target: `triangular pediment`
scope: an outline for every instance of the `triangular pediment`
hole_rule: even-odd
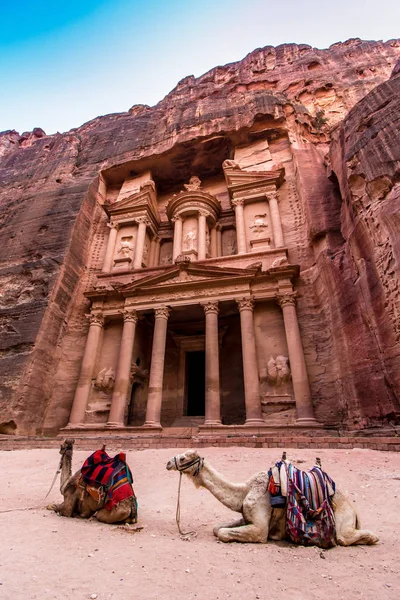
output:
[[[285,170],[283,167],[269,171],[245,171],[238,167],[229,167],[224,169],[224,173],[227,186],[231,191],[243,188],[253,187],[259,187],[263,185],[268,185],[275,184],[278,188],[284,180],[284,174]]]
[[[110,218],[118,220],[118,217],[123,218],[124,214],[141,210],[146,209],[158,220],[158,208],[157,204],[155,186],[153,182],[149,181],[142,185],[139,191],[130,195],[123,199],[112,203],[108,203],[103,206]]]
[[[258,267],[243,269],[224,268],[212,266],[201,265],[194,263],[185,266],[177,265],[172,266],[160,274],[143,278],[120,287],[118,291],[124,295],[128,295],[140,291],[150,291],[155,292],[157,288],[164,289],[170,286],[175,288],[181,286],[192,285],[215,282],[231,281],[234,279],[249,279],[255,276],[259,271]]]

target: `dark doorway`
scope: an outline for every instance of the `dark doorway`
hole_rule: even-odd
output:
[[[186,411],[187,416],[205,416],[205,351],[192,351],[186,353],[186,365],[187,413]]]

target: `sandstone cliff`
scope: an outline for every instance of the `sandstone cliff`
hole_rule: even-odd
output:
[[[13,130],[0,134],[1,228],[0,280],[2,292],[0,303],[0,412],[3,431],[42,432],[56,382],[54,375],[66,349],[61,343],[67,331],[76,333],[77,339],[83,338],[84,309],[78,299],[91,277],[88,255],[100,216],[101,191],[99,171],[134,161],[144,162],[153,155],[165,156],[176,169],[170,174],[159,173],[160,181],[187,181],[200,148],[204,148],[203,169],[207,169],[207,155],[216,151],[229,158],[229,142],[238,144],[256,122],[260,132],[267,128],[271,136],[283,129],[288,133],[297,171],[298,235],[292,257],[302,265],[299,308],[314,400],[320,419],[328,424],[359,427],[394,418],[399,411],[398,268],[398,240],[396,220],[398,197],[398,162],[393,133],[398,95],[399,75],[387,81],[400,54],[400,41],[366,42],[357,39],[323,50],[292,44],[255,50],[240,62],[216,68],[197,79],[188,76],[156,107],[134,106],[129,112],[99,117],[70,132],[48,136],[40,129],[20,135]],[[61,412],[49,431],[66,424],[68,415]],[[325,160],[332,137],[330,177]],[[70,368],[79,369],[79,355]]]

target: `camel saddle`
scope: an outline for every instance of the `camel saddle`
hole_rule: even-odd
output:
[[[133,481],[132,474],[126,462],[126,457],[125,453],[120,453],[114,457],[110,457],[103,449],[96,451],[86,459],[81,468],[81,475],[84,483],[89,494],[100,504],[102,499],[105,498],[104,508],[111,511],[113,507],[123,500],[132,497],[136,500],[135,494],[132,485]]]
[[[286,508],[286,535],[291,541],[304,545],[316,545],[323,548],[328,548],[335,544],[335,524],[333,508],[331,502],[336,487],[334,481],[317,465],[307,472],[294,467],[288,460],[280,460],[269,471],[269,481],[268,488],[271,498],[271,507],[276,508]]]

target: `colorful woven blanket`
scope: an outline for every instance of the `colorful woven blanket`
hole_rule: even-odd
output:
[[[270,477],[269,488],[272,506],[286,506],[286,534],[293,542],[305,545],[316,545],[326,549],[335,544],[335,527],[334,514],[330,499],[335,494],[335,483],[320,467],[316,466],[309,471],[303,471],[295,467],[287,461],[280,461],[270,471]]]
[[[81,471],[84,482],[88,485],[96,487],[103,487],[106,494],[106,500],[104,508],[111,511],[113,507],[126,498],[133,497],[136,502],[134,491],[132,485],[133,480],[131,472],[126,462],[126,457],[125,453],[120,453],[112,458],[103,450],[98,450],[86,459],[82,466]]]

